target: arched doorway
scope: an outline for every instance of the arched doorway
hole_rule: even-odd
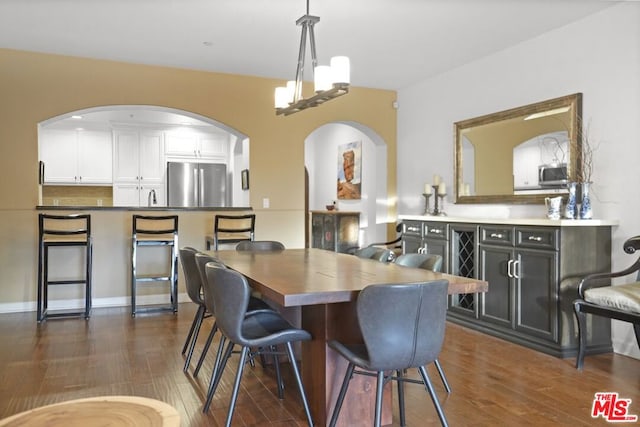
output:
[[[339,210],[360,212],[360,231],[359,242],[361,246],[374,242],[386,240],[387,225],[390,221],[388,210],[389,206],[387,186],[387,145],[372,129],[355,122],[337,122],[323,125],[312,132],[305,140],[305,167],[308,173],[308,183],[305,203],[307,215],[310,210],[324,210],[325,206],[335,201]],[[338,171],[342,166],[342,161],[338,158],[339,147],[354,142],[361,142],[361,198],[356,200],[340,200],[337,196],[337,181]]]

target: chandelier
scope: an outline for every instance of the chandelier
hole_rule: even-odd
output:
[[[316,16],[309,15],[309,0],[306,0],[306,13],[296,21],[296,25],[302,26],[302,30],[295,81],[288,81],[286,87],[276,87],[275,92],[275,106],[277,115],[289,115],[311,107],[315,107],[327,101],[348,93],[350,81],[350,67],[349,58],[345,56],[336,56],[331,58],[329,66],[317,64],[316,49],[314,30],[314,25],[321,19]],[[309,36],[310,50],[312,60],[315,94],[307,99],[302,97],[302,86],[305,63],[307,35]]]

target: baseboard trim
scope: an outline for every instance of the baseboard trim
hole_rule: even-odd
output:
[[[121,297],[93,298],[92,303],[92,308],[113,307],[125,307],[131,305],[131,299],[128,295]],[[27,312],[35,312],[37,308],[36,300],[27,302],[7,303],[0,303],[0,314]],[[74,310],[83,309],[84,305],[84,300],[78,299],[71,299],[69,300],[50,300],[48,306],[48,310]],[[141,306],[150,305],[167,304],[168,295],[147,295],[136,297],[136,304]],[[190,301],[188,294],[182,293],[178,295],[178,303]]]

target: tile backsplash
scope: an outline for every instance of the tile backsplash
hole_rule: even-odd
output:
[[[113,206],[112,186],[82,186],[78,185],[62,186],[44,185],[42,188],[42,206]]]

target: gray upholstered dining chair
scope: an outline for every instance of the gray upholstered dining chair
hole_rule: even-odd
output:
[[[241,347],[240,355],[225,425],[230,427],[244,367],[250,348],[257,348],[262,352],[266,352],[278,345],[285,345],[287,354],[300,394],[309,426],[313,426],[310,410],[293,350],[292,342],[311,340],[311,334],[305,330],[294,327],[275,311],[260,311],[248,314],[247,309],[251,295],[251,289],[244,275],[230,269],[222,268],[214,263],[208,263],[205,268],[207,280],[204,285],[205,301],[213,301],[218,327],[222,334],[222,337],[203,410],[207,412],[228,361],[235,346]],[[222,354],[222,346],[226,341],[226,347]]]
[[[407,267],[420,268],[436,272],[441,272],[442,268],[442,256],[438,254],[407,253],[399,256],[393,261],[395,264]],[[438,358],[435,358],[434,364],[442,381],[447,393],[451,393],[451,388],[446,377]]]
[[[381,419],[383,388],[387,381],[395,379],[398,383],[398,404],[400,412],[400,425],[405,425],[405,416],[403,382],[423,383],[430,395],[441,423],[446,427],[447,421],[424,366],[431,363],[438,357],[444,341],[447,301],[448,282],[442,279],[428,282],[407,284],[379,284],[366,286],[358,296],[356,306],[359,325],[363,336],[364,344],[353,344],[340,342],[335,340],[329,341],[328,345],[348,361],[348,367],[331,417],[330,426],[336,425],[341,407],[353,374],[375,375],[377,379],[375,410],[375,426],[380,426]],[[418,368],[422,381],[410,379],[403,376],[403,371],[410,368]],[[395,370],[397,376],[392,375]]]
[[[280,251],[285,250],[285,245],[278,241],[263,240],[261,241],[245,241],[239,242],[236,246],[236,251]]]
[[[386,248],[374,246],[369,246],[362,248],[355,251],[354,255],[360,258],[371,259],[376,260],[382,262],[391,262],[395,257],[395,253],[391,250]]]
[[[195,254],[195,263],[199,274],[200,282],[204,287],[207,279],[205,269],[205,265],[211,263],[223,268],[227,267],[218,259],[207,254],[199,252],[200,253]],[[202,366],[218,328],[216,320],[207,338],[201,354],[194,371],[194,376],[196,378]],[[256,312],[262,310],[273,311],[273,309],[264,301],[262,299],[251,296],[248,303],[247,312]],[[203,298],[207,311],[215,316],[214,306],[212,300],[207,301],[207,300]]]
[[[179,256],[185,278],[185,282],[187,293],[192,302],[196,304],[198,307],[188,334],[182,349],[182,356],[187,353],[184,366],[183,371],[187,373],[194,350],[202,323],[205,317],[212,315],[207,311],[202,292],[202,283],[201,276],[196,263],[196,255],[199,251],[191,247],[184,247],[179,249]]]

